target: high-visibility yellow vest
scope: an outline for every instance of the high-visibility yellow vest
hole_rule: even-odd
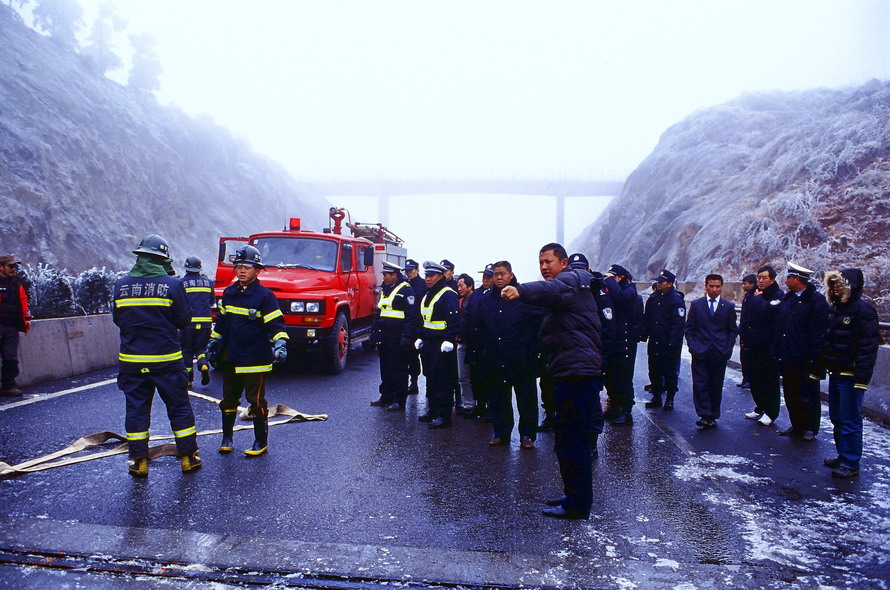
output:
[[[392,290],[388,296],[383,296],[382,293],[378,305],[380,312],[380,317],[386,318],[405,319],[405,311],[393,309],[392,307],[395,297],[403,288],[408,287],[410,288],[410,284],[406,282],[402,282]]]
[[[433,309],[436,303],[442,296],[446,292],[457,293],[449,287],[445,287],[440,291],[430,300],[428,305],[421,302],[421,314],[424,322],[422,327],[432,330],[446,330],[446,321],[433,321],[432,319]]]

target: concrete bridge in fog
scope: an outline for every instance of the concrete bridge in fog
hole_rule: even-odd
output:
[[[378,219],[385,225],[389,222],[389,199],[396,196],[457,194],[549,196],[556,199],[556,227],[557,241],[564,242],[565,197],[614,197],[620,195],[627,175],[621,174],[599,174],[581,178],[512,178],[432,179],[391,179],[381,178],[362,180],[332,180],[302,181],[311,193],[325,197],[349,196],[374,197],[378,198]]]

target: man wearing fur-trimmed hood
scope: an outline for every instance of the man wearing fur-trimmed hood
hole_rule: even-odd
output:
[[[880,337],[878,318],[874,306],[861,298],[864,281],[863,272],[857,268],[828,271],[825,276],[826,296],[830,308],[825,335],[817,364],[819,372],[827,371],[829,376],[829,415],[834,428],[834,439],[838,456],[824,459],[825,466],[831,468],[833,477],[847,478],[858,475],[862,449],[863,425],[861,411],[864,394],[871,379],[876,361]]]

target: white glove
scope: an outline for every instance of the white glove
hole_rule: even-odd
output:
[[[453,351],[454,347],[453,343],[449,341],[443,341],[441,347],[441,351],[445,353],[447,353]]]
[[[423,340],[421,339],[417,339],[414,343],[414,345],[415,349],[420,350],[423,346]]]

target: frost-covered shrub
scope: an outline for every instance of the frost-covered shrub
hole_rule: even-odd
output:
[[[110,313],[113,296],[113,286],[119,275],[104,268],[93,268],[81,273],[74,282],[74,300],[78,308],[87,314]]]
[[[52,268],[39,262],[37,267],[27,266],[25,272],[27,278],[26,287],[28,293],[30,310],[33,318],[46,318],[71,316],[74,309],[71,282],[65,271]]]

